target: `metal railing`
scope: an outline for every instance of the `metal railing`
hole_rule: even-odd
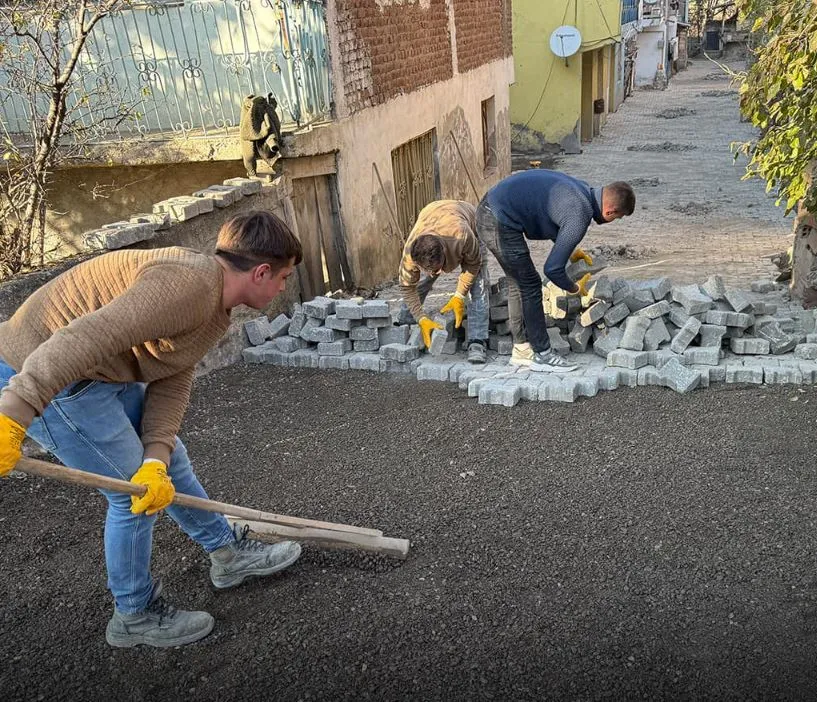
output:
[[[623,0],[622,5],[621,25],[633,22],[638,20],[639,12],[639,4],[640,0]]]
[[[283,124],[302,125],[331,118],[331,91],[324,0],[145,0],[102,20],[91,35],[78,65],[70,102],[73,114],[93,135],[92,142],[114,141],[148,136],[152,139],[204,136],[227,132],[238,126],[242,99],[248,94],[265,95],[271,93],[277,98]],[[16,90],[0,65],[0,116],[10,134],[28,134],[32,117],[30,101]],[[120,105],[131,105],[127,120],[98,120],[100,103],[113,98]]]

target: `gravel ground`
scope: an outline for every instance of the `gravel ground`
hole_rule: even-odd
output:
[[[513,409],[479,406],[451,386],[378,375],[235,366],[198,381],[184,435],[212,497],[287,513],[383,528],[387,535],[411,538],[413,549],[407,562],[306,548],[300,562],[280,576],[224,592],[213,591],[203,554],[165,518],[156,530],[154,568],[177,605],[207,609],[218,619],[214,633],[200,644],[169,650],[107,648],[103,633],[111,608],[102,565],[103,499],[90,491],[17,476],[0,485],[0,597],[0,700],[126,700],[233,699],[320,700],[620,698],[803,699],[817,693],[813,648],[817,636],[812,419],[817,396],[813,388],[720,388],[680,396],[657,387],[622,390],[572,405],[522,404]]]

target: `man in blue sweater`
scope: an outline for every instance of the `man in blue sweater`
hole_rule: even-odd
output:
[[[575,370],[577,366],[551,351],[547,333],[542,296],[542,280],[533,262],[525,239],[538,240],[550,239],[554,244],[544,266],[545,277],[570,294],[585,294],[589,273],[578,281],[572,281],[565,271],[568,262],[583,259],[592,264],[591,258],[578,247],[592,221],[601,224],[633,214],[636,196],[629,184],[619,181],[596,189],[582,181],[560,172],[538,169],[517,173],[505,178],[487,192],[476,211],[477,236],[495,256],[508,277],[510,326],[514,344],[511,364],[530,366],[530,370],[563,373]]]

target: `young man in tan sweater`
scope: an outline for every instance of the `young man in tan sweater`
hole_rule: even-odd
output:
[[[487,269],[486,250],[476,237],[475,207],[465,201],[443,200],[433,202],[422,209],[404,247],[398,278],[404,302],[398,317],[398,323],[410,323],[414,319],[419,324],[425,345],[430,346],[432,331],[443,327],[423,313],[423,304],[434,283],[441,274],[461,268],[455,292],[440,312],[454,312],[456,329],[461,326],[465,313],[467,300],[468,336],[466,344],[469,363],[485,363],[489,333],[489,305],[490,281]]]
[[[175,492],[208,497],[192,470],[188,455],[177,434],[189,401],[195,365],[228,329],[231,309],[240,303],[261,310],[280,292],[302,256],[300,244],[280,218],[261,210],[232,218],[220,230],[215,257],[180,248],[114,251],[76,265],[32,294],[0,330],[0,477],[10,472],[18,461],[25,433],[67,465],[146,486],[147,492],[140,498],[105,491],[108,505],[104,539],[108,581],[116,606],[105,635],[111,646],[177,646],[204,638],[215,625],[209,613],[178,610],[161,598],[161,582],[152,578],[150,570],[152,535],[158,512],[165,509],[170,517],[211,555],[211,580],[218,589],[236,586],[249,576],[272,574],[296,562],[301,550],[296,542],[265,544],[234,533],[222,515],[171,505]]]

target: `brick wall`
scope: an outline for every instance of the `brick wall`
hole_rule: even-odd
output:
[[[463,72],[500,58],[511,55],[512,51],[511,0],[454,0],[458,65],[459,71]]]
[[[392,0],[336,0],[343,87],[350,113],[381,103],[403,93],[407,93],[434,82],[450,79],[453,75],[446,0],[403,0],[399,4]]]

